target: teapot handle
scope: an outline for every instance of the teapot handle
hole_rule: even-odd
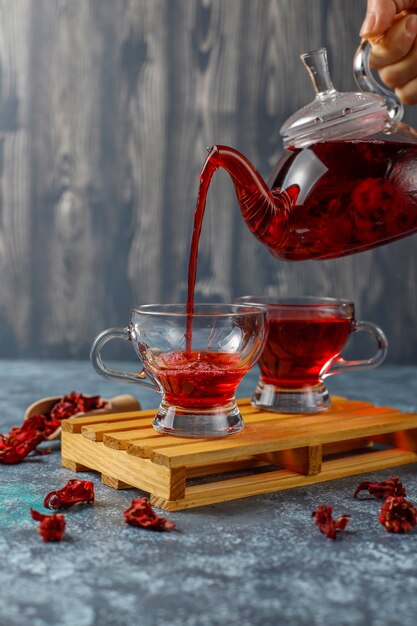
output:
[[[353,63],[353,71],[355,80],[358,86],[361,90],[378,94],[384,96],[387,102],[389,116],[392,121],[400,121],[404,113],[404,107],[400,100],[395,93],[395,92],[387,88],[377,81],[371,71],[369,64],[369,58],[372,48],[371,44],[367,40],[363,40],[357,49],[354,56]]]

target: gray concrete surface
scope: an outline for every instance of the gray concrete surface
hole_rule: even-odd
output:
[[[304,488],[169,514],[179,529],[170,533],[153,533],[125,525],[122,513],[138,491],[115,491],[102,485],[95,474],[78,474],[95,481],[96,505],[67,512],[67,532],[62,543],[45,545],[37,534],[37,525],[29,516],[30,505],[41,511],[45,493],[64,484],[74,474],[60,467],[59,447],[56,443],[52,455],[31,458],[16,466],[0,466],[0,626],[209,626],[220,625],[235,626],[320,625],[353,626],[416,625],[417,608],[417,530],[405,536],[389,535],[376,520],[380,506],[376,500],[354,501],[351,494],[362,477],[353,477]],[[38,398],[74,390],[107,396],[134,391],[145,408],[155,406],[157,396],[132,386],[112,383],[99,378],[87,362],[36,361],[0,361],[0,432],[6,432],[11,425],[21,422],[25,407]],[[376,371],[336,377],[328,384],[332,392],[408,410],[417,408],[417,367],[382,367]],[[351,524],[335,543],[319,533],[310,516],[319,503],[333,504],[336,514],[351,513]],[[368,475],[373,480],[399,475],[406,486],[411,500],[417,501],[416,465],[411,465]],[[252,389],[257,373],[252,371],[242,383],[238,395],[245,396]]]

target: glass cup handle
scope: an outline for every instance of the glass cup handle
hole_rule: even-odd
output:
[[[128,341],[132,340],[129,327],[124,328],[110,328],[100,333],[94,340],[90,353],[90,359],[93,366],[100,375],[108,379],[114,379],[121,380],[125,382],[140,384],[160,393],[160,389],[156,382],[149,375],[143,367],[140,372],[135,373],[120,371],[109,367],[104,363],[101,355],[101,351],[105,344],[114,339],[122,339]],[[146,378],[150,378],[150,383]]]
[[[375,355],[369,359],[357,360],[346,360],[340,356],[335,358],[328,369],[320,378],[323,379],[329,376],[337,374],[347,370],[353,371],[371,369],[380,365],[386,358],[388,347],[388,341],[383,331],[373,323],[365,321],[355,321],[353,324],[352,332],[360,332],[362,331],[370,333],[375,339],[377,344],[377,350]]]

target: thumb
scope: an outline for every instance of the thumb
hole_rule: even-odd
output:
[[[366,16],[360,30],[360,36],[365,39],[383,34],[392,24],[396,15],[402,11],[409,10],[417,8],[417,0],[368,0]]]

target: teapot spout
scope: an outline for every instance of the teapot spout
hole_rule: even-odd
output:
[[[250,231],[275,255],[279,255],[280,251],[284,247],[289,235],[289,214],[298,197],[299,189],[298,185],[293,185],[284,191],[277,188],[270,190],[258,172],[243,154],[232,148],[221,145],[215,145],[210,149],[200,177],[201,184],[207,181],[207,187],[214,172],[221,167],[226,170],[232,179],[242,215]]]

